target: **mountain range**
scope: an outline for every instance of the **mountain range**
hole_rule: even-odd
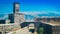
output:
[[[60,14],[48,13],[50,14],[25,14],[25,19],[29,19],[30,20],[35,18],[36,17],[40,18],[44,16],[51,17],[52,16],[56,17],[59,16],[60,18]],[[8,14],[0,14],[0,19],[8,19]]]

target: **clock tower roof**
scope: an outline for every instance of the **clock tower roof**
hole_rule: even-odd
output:
[[[12,4],[19,4],[21,3],[15,2]]]
[[[19,11],[20,6],[18,5],[21,3],[15,2],[13,4],[13,11],[14,13],[18,13]]]

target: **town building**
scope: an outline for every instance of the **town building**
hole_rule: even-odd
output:
[[[38,34],[38,32],[36,32],[40,29],[39,28],[43,27],[44,30],[42,31],[44,31],[43,34],[60,34],[60,28],[59,30],[60,26],[60,23],[57,22],[60,22],[59,19],[60,21],[60,17],[54,18],[56,17],[50,18],[35,18],[34,21],[28,20],[26,22],[25,18],[25,14],[20,13],[19,9],[20,11],[19,7],[20,9],[20,4],[18,2],[14,2],[13,5],[13,13],[9,14],[8,15],[8,20],[0,20],[0,34],[2,31],[2,34],[4,34],[8,32],[11,32],[11,31],[15,33],[14,31],[19,30],[21,31],[17,32],[18,33],[16,34],[20,33],[19,34],[25,33],[24,34],[28,33],[26,34]],[[21,32],[22,32],[23,33],[21,33]],[[11,33],[9,33],[9,34],[10,34]]]
[[[10,23],[10,20],[6,19],[1,19],[0,22],[0,24],[6,24]]]

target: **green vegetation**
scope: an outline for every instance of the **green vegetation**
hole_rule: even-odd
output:
[[[42,27],[40,27],[37,32],[39,33],[37,34],[43,34],[44,32],[44,28]]]
[[[10,22],[7,23],[10,24]]]
[[[16,34],[16,32],[13,32],[13,34]]]

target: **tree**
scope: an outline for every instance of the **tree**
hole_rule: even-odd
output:
[[[37,32],[39,33],[37,34],[43,34],[44,32],[44,28],[42,27],[40,27]]]

